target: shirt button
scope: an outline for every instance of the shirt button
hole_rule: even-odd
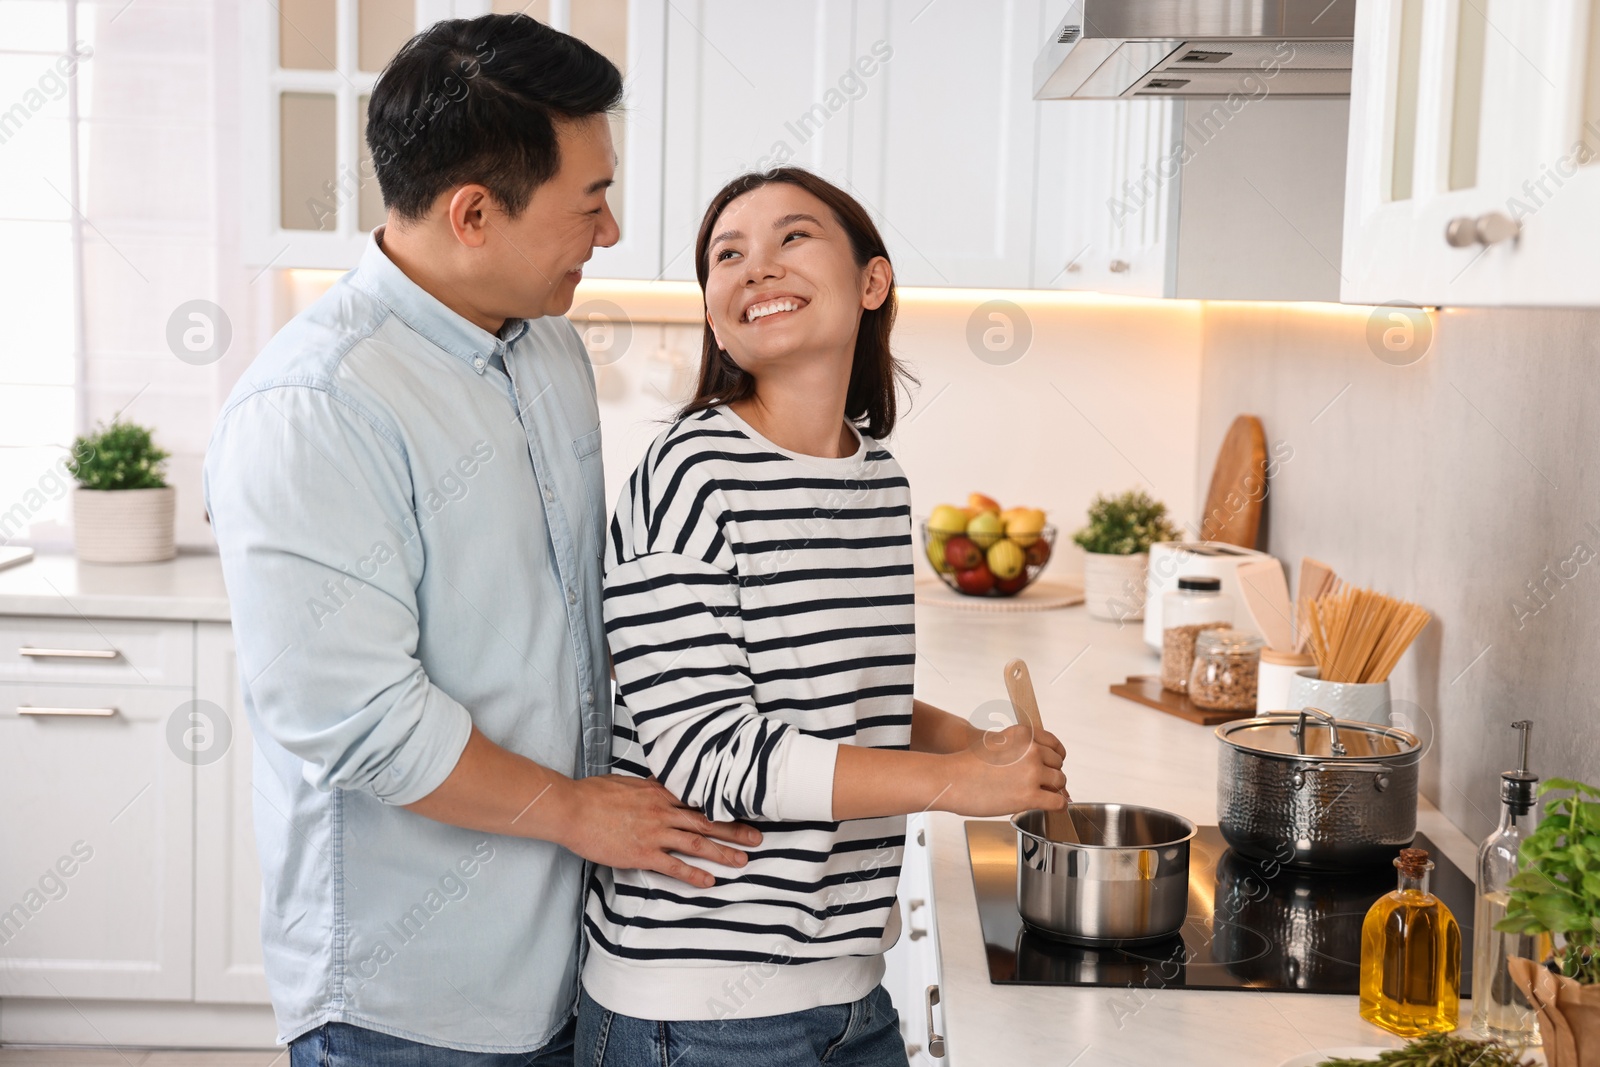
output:
[[[567,602],[571,605],[575,605],[577,602],[577,595],[574,590],[569,589],[567,593]]]
[[[486,367],[486,361],[481,357],[475,357],[473,361],[473,365],[476,370],[481,371]]]
[[[593,699],[593,695],[592,691],[586,689],[583,694],[583,700],[587,703],[592,703]]]
[[[547,487],[543,491],[544,499],[548,502],[553,502],[555,498],[555,494],[551,488]]]

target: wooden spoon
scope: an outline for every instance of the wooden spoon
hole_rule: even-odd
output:
[[[1034,689],[1028,669],[1023,659],[1015,659],[1005,664],[1004,677],[1009,696],[1020,723],[1028,726],[1036,734],[1044,732]],[[1046,811],[1044,822],[1045,836],[1052,841],[1075,844],[1081,843],[1068,808],[1057,811]],[[1063,792],[1070,809],[1071,795],[1063,788]]]
[[[1310,618],[1311,604],[1323,595],[1333,592],[1338,580],[1331,567],[1309,557],[1303,557],[1296,592],[1297,605],[1295,618],[1298,628],[1294,649],[1298,652],[1304,652],[1310,639]]]
[[[1265,639],[1268,647],[1280,651],[1291,651],[1294,646],[1293,607],[1290,598],[1282,564],[1274,558],[1265,558],[1241,563],[1236,570],[1236,577],[1248,612]]]

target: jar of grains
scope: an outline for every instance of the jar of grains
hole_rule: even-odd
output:
[[[1188,684],[1188,697],[1198,707],[1214,710],[1253,711],[1256,703],[1260,656],[1264,643],[1260,637],[1229,628],[1204,631],[1197,636],[1194,659]]]
[[[1186,691],[1191,670],[1197,634],[1204,630],[1231,626],[1234,618],[1234,598],[1221,592],[1220,578],[1207,576],[1179,577],[1177,590],[1167,592],[1162,598],[1162,618],[1163,634],[1160,678],[1163,688],[1180,694]]]

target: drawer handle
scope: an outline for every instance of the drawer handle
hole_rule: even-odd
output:
[[[937,1059],[943,1059],[946,1051],[944,1037],[936,1033],[933,1008],[940,1002],[939,986],[935,984],[927,987],[926,993],[928,1042],[927,1049],[930,1055]]]
[[[19,655],[35,658],[110,659],[116,658],[120,653],[115,649],[103,650],[41,648],[23,646],[18,649]]]
[[[44,716],[97,717],[109,717],[117,714],[118,709],[114,707],[94,707],[90,708],[17,706],[16,711],[18,715]]]

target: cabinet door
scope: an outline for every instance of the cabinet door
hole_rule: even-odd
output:
[[[1040,102],[1036,232],[1031,285],[1036,288],[1081,289],[1136,296],[1169,296],[1174,230],[1179,179],[1181,101],[1160,100],[1077,100]]]
[[[260,943],[261,882],[252,824],[252,743],[245,717],[230,626],[219,623],[199,623],[196,644],[196,709],[194,754],[196,799],[195,1001],[269,1004]]]
[[[843,0],[799,0],[782,4],[752,4],[745,0],[682,0],[669,5],[666,21],[666,143],[664,148],[662,246],[664,277],[676,280],[694,280],[693,243],[703,211],[714,193],[739,173],[790,164],[802,166],[847,187],[850,126],[863,79],[853,65],[857,54],[851,51],[852,4]]]
[[[1036,144],[1046,104],[1032,100],[1032,63],[1049,30],[1040,0],[996,0],[980,4],[967,0],[929,4],[926,0],[883,0],[859,4],[852,58],[887,53],[854,106],[850,167],[850,181],[881,227],[902,285],[1024,287],[1032,285]]]
[[[885,955],[886,969],[884,981],[899,1014],[909,1060],[913,1067],[930,1067],[944,1062],[942,1057],[932,1054],[939,1045],[929,1034],[929,987],[939,985],[937,949],[925,815],[909,815],[898,896],[902,917],[902,934],[897,944]],[[935,1010],[935,1029],[942,1032],[942,1013]]]
[[[1463,305],[1594,303],[1593,271],[1597,261],[1587,234],[1570,229],[1594,216],[1595,170],[1576,163],[1586,106],[1582,97],[1592,54],[1587,33],[1594,3],[1522,4],[1512,0],[1398,0],[1358,6],[1352,90],[1342,295],[1346,302]],[[1485,244],[1471,238],[1487,218],[1521,225],[1519,236],[1504,228]],[[1558,170],[1568,189],[1548,177]]]
[[[5,877],[0,899],[0,996],[142,1000],[188,1000],[192,992],[193,772],[171,747],[171,719],[189,700],[193,690],[186,688],[0,682],[0,861]]]

